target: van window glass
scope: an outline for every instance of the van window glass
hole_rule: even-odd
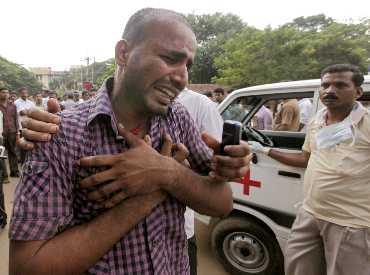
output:
[[[313,110],[313,103],[312,98],[290,98],[286,99],[276,99],[270,100],[264,103],[258,110],[253,117],[249,125],[258,130],[286,131],[293,132],[305,132],[308,124],[312,116]]]
[[[253,96],[251,97],[243,97],[235,99],[227,108],[223,111],[222,116],[224,120],[235,120],[241,122],[242,122],[251,110],[255,108],[255,106],[259,103],[261,99],[257,97]]]

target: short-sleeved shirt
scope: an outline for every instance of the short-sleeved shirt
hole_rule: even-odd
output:
[[[19,113],[20,111],[33,108],[35,106],[34,102],[28,99],[25,100],[21,98],[17,98],[19,99],[15,100],[14,104],[15,104],[17,108],[17,112]]]
[[[298,101],[295,99],[289,99],[282,104],[281,108],[278,113],[277,113],[274,121],[273,130],[278,131],[298,131],[299,127],[300,119],[300,112],[298,104]],[[285,125],[287,126],[282,126]]]
[[[116,119],[112,110],[109,94],[112,89],[114,79],[108,79],[94,99],[82,103],[72,109],[61,113],[60,132],[48,142],[38,144],[38,148],[28,154],[24,166],[24,171],[15,193],[14,209],[10,227],[10,240],[43,240],[50,239],[61,232],[76,225],[86,223],[104,211],[99,204],[87,200],[86,191],[78,188],[79,180],[98,172],[97,168],[84,168],[75,166],[75,161],[84,156],[121,153],[129,148],[124,139],[118,135]],[[140,222],[119,241],[93,266],[88,270],[87,274],[189,274],[186,240],[184,229],[184,214],[185,206],[172,196],[165,201],[155,208],[152,213]],[[207,172],[212,152],[203,142],[197,129],[185,108],[180,103],[173,103],[166,115],[152,117],[149,131],[154,149],[159,150],[164,133],[169,133],[173,141],[185,143],[190,152],[189,162],[192,168],[200,173]]]
[[[370,113],[358,102],[354,109],[350,114],[354,139],[341,142],[332,148],[322,149],[318,149],[316,145],[316,135],[318,131],[326,125],[325,122],[326,110],[319,112],[309,125],[305,142],[303,146],[304,151],[310,152],[310,157],[304,179],[304,209],[311,213],[318,218],[340,225],[359,228],[360,227],[370,227]]]
[[[201,132],[205,132],[213,137],[217,140],[221,142],[222,136],[223,124],[223,120],[217,109],[217,105],[211,100],[206,96],[185,88],[180,94],[176,100],[185,106],[196,125]],[[185,230],[188,239],[194,236],[194,211],[187,206],[185,214]]]
[[[306,98],[299,100],[298,105],[299,105],[300,113],[300,123],[304,125],[301,130],[301,132],[306,132],[307,128],[307,126],[309,123],[311,119],[312,111],[313,107],[310,99],[309,98]]]
[[[262,106],[258,111],[255,116],[256,116],[256,124],[254,128],[255,128],[258,130],[271,130],[272,128],[272,123],[273,117],[272,113],[268,108],[263,105]]]

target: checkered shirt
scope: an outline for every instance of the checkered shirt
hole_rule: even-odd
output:
[[[49,142],[37,144],[37,148],[28,154],[21,179],[17,186],[9,234],[11,240],[47,240],[69,228],[89,221],[104,211],[100,205],[87,200],[86,191],[78,189],[78,180],[101,171],[96,168],[85,168],[75,165],[76,161],[84,156],[120,153],[128,148],[124,138],[118,135],[117,125],[109,97],[112,87],[113,79],[108,79],[94,98],[78,105],[72,109],[61,113],[60,132]],[[186,238],[184,230],[184,205],[174,198],[171,197],[157,207],[118,242],[93,266],[85,274],[189,274]],[[183,142],[190,151],[189,161],[193,169],[200,173],[207,172],[211,152],[200,138],[200,134],[185,108],[181,104],[173,103],[166,116],[156,116],[151,119],[150,132],[154,149],[159,150],[163,134],[169,133],[174,142]]]

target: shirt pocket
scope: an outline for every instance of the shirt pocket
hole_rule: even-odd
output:
[[[28,161],[24,164],[23,169],[22,177],[21,179],[22,183],[20,184],[25,184],[23,190],[23,197],[29,199],[37,197],[41,195],[44,195],[48,193],[50,189],[50,182],[49,163],[45,161]]]

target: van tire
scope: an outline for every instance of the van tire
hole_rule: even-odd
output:
[[[220,221],[213,229],[211,239],[212,249],[215,253],[224,267],[230,274],[241,275],[275,275],[284,274],[283,269],[284,259],[279,245],[274,235],[271,233],[262,225],[255,220],[250,218],[237,216],[232,216]]]

